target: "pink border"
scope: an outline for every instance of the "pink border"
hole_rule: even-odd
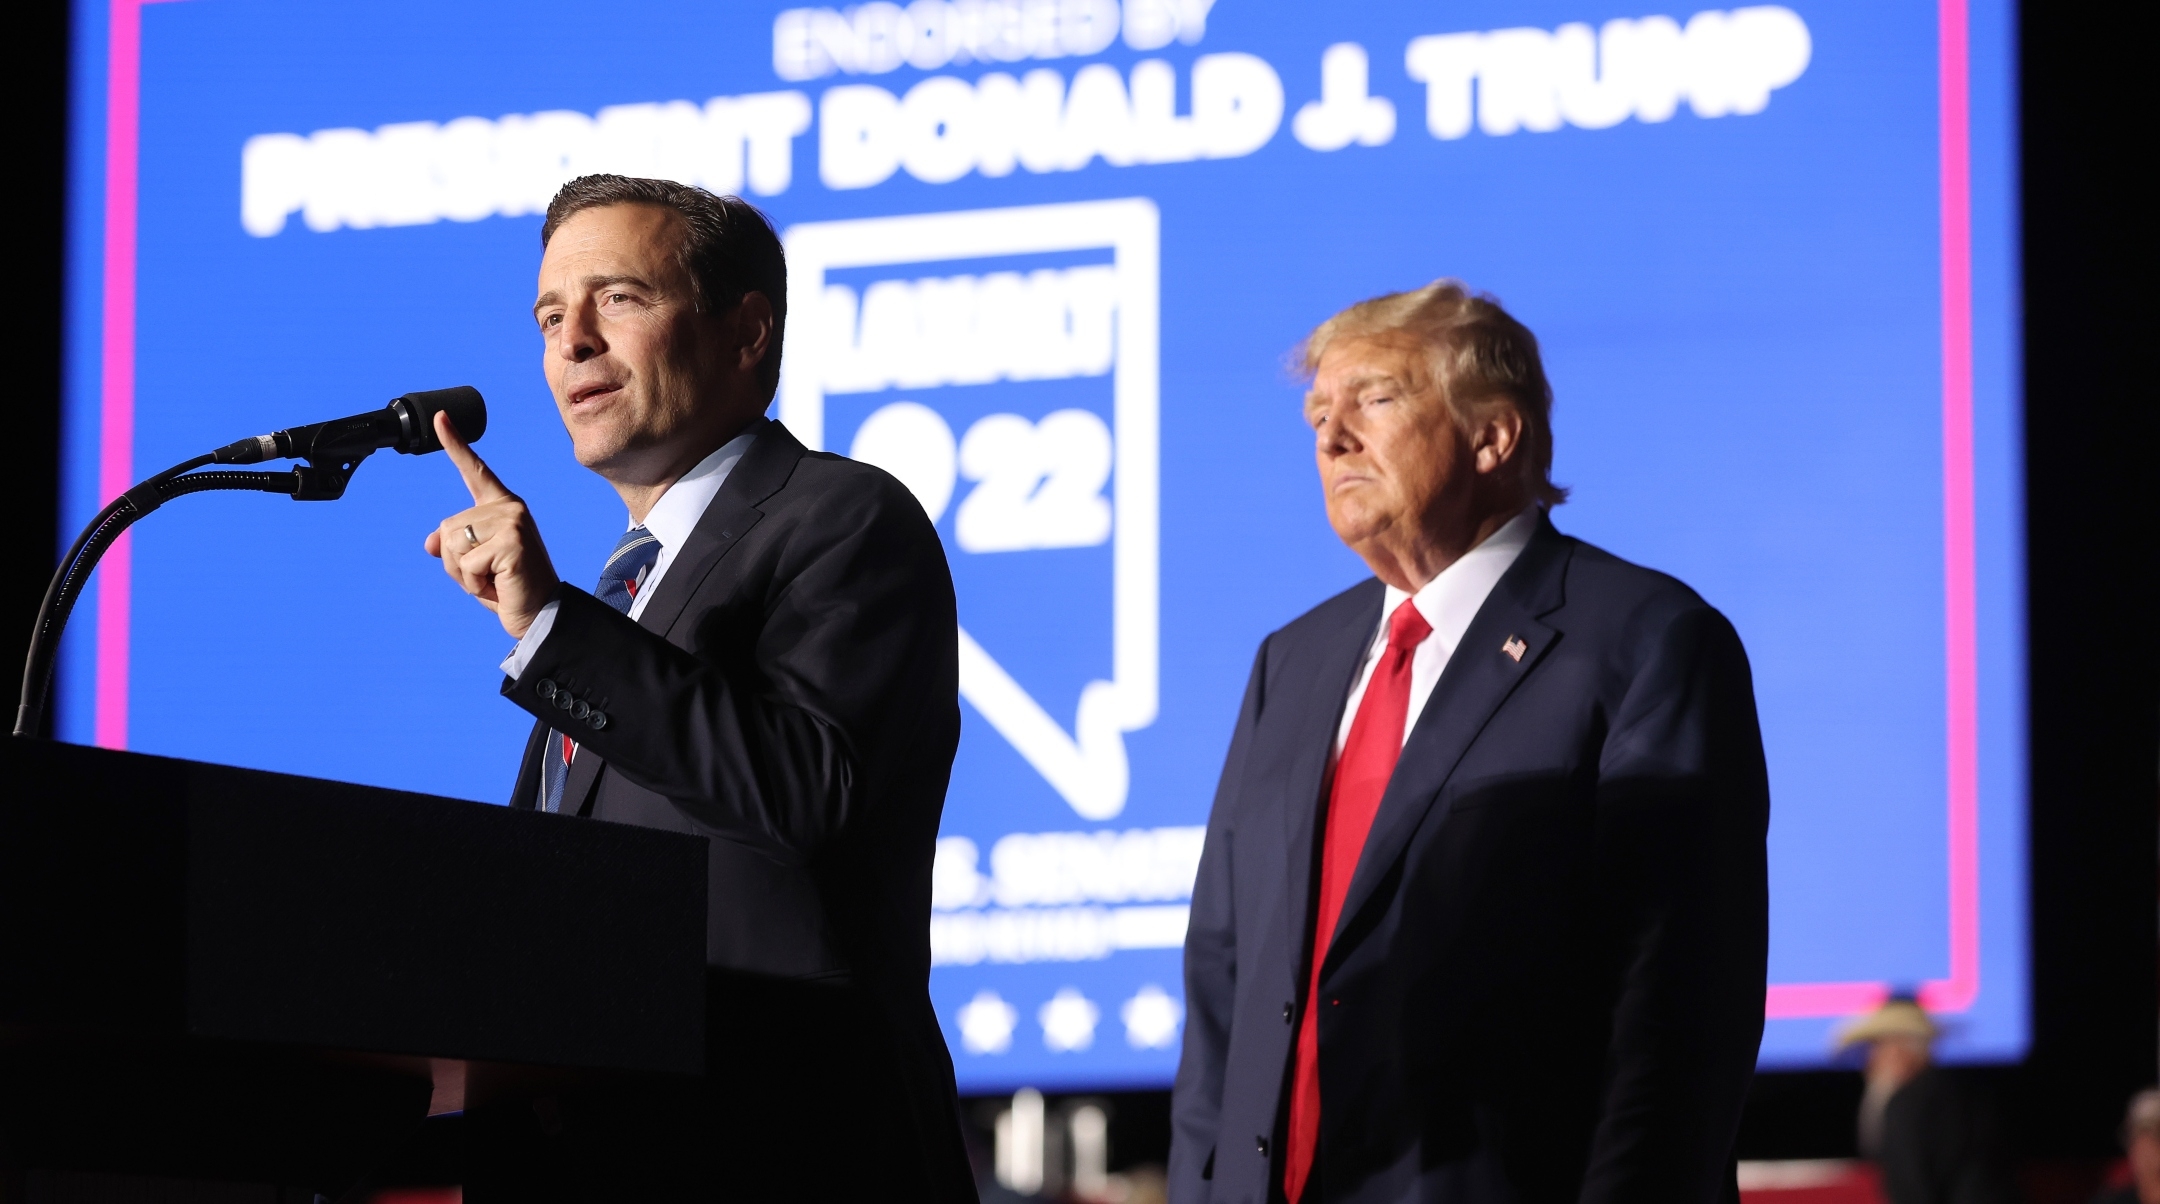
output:
[[[99,497],[115,498],[134,484],[132,456],[133,429],[141,0],[111,0],[109,22],[100,428]],[[101,561],[96,610],[94,741],[105,748],[125,748],[127,736],[131,578],[131,536],[123,533]]]
[[[140,90],[141,6],[162,0],[111,0],[108,33],[108,70],[101,339],[99,497],[116,498],[135,483],[133,460]],[[95,627],[93,741],[101,747],[126,748],[129,696],[132,535],[122,534],[99,563]]]
[[[1940,245],[1943,324],[1943,436],[1950,976],[1922,984],[1921,1001],[1933,1012],[1957,1012],[1970,1007],[1980,988],[1979,947],[1976,575],[1974,509],[1968,45],[1966,0],[1939,0]],[[110,0],[99,473],[100,497],[115,497],[132,485],[141,7],[160,0]],[[130,537],[122,536],[103,559],[96,611],[94,738],[99,746],[124,749],[127,741],[131,560]],[[1879,982],[1772,984],[1765,995],[1769,1018],[1833,1017],[1869,1010],[1887,996],[1890,984]]]
[[[1972,1006],[1980,987],[1979,911],[1977,629],[1973,413],[1969,62],[1966,0],[1939,0],[1940,241],[1942,302],[1944,545],[1948,828],[1949,976],[1921,984],[1920,1001],[1932,1012],[1960,1012]],[[1878,981],[1770,985],[1766,995],[1766,1015],[1773,1019],[1848,1015],[1873,1008],[1889,993],[1889,985]]]

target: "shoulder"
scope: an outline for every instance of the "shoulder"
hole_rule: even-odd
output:
[[[753,504],[797,546],[868,542],[890,551],[905,549],[923,551],[940,546],[936,530],[917,499],[907,487],[883,469],[831,453],[803,450],[795,443],[797,458],[770,490]]]
[[[1256,652],[1248,687],[1254,707],[1264,707],[1285,689],[1296,696],[1326,675],[1326,667],[1368,641],[1376,627],[1385,588],[1379,580],[1370,578],[1331,597],[1265,637]]]
[[[1320,603],[1269,635],[1263,646],[1275,650],[1287,650],[1342,639],[1346,631],[1371,630],[1376,623],[1386,587],[1376,578],[1368,578]]]
[[[1672,575],[1627,560],[1594,544],[1571,536],[1557,535],[1565,544],[1564,601],[1558,615],[1570,630],[1599,631],[1626,642],[1655,641],[1680,628],[1731,629],[1728,620],[1691,587]]]
[[[814,512],[828,515],[865,517],[892,511],[904,516],[927,518],[907,488],[890,474],[872,465],[827,452],[809,450],[782,422],[766,419],[721,492],[768,514]]]
[[[1886,1118],[1890,1113],[1911,1117],[1933,1117],[1946,1112],[1961,1111],[1967,1102],[1963,1085],[1957,1077],[1936,1066],[1929,1066],[1893,1094],[1886,1105]]]
[[[807,508],[822,514],[870,516],[894,509],[926,518],[919,503],[903,484],[883,469],[828,452],[804,450],[784,484],[769,502]]]
[[[941,540],[924,509],[907,487],[881,468],[829,453],[807,450],[779,423],[773,422],[738,471],[748,470],[734,497],[762,516],[750,538],[779,577],[793,581],[808,573],[845,590],[899,588],[933,579],[941,583],[938,594],[950,597],[949,572]],[[723,492],[737,489],[738,482],[731,480]]]
[[[1670,574],[1629,561],[1581,538],[1562,535],[1561,539],[1570,545],[1566,574],[1567,604],[1573,606],[1579,603],[1624,611],[1642,611],[1666,615],[1709,606],[1694,589]]]

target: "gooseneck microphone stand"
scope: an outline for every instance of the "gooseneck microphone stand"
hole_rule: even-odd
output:
[[[113,542],[135,522],[178,496],[205,491],[238,490],[284,494],[298,501],[329,501],[341,498],[359,464],[380,447],[394,447],[403,454],[420,454],[441,449],[433,428],[433,414],[447,409],[460,433],[470,431],[468,442],[477,440],[485,428],[484,403],[476,390],[461,387],[403,395],[383,410],[351,418],[244,439],[186,461],[142,481],[105,506],[76,539],[56,569],[41,604],[27,655],[13,736],[35,737],[39,730],[61,633],[88,577]],[[193,471],[214,464],[247,464],[278,457],[307,460],[286,471]]]

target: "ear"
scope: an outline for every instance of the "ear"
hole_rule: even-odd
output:
[[[1521,415],[1511,403],[1502,400],[1484,405],[1473,422],[1470,432],[1477,473],[1489,476],[1497,472],[1510,462],[1519,449],[1523,427]]]
[[[754,371],[768,354],[772,344],[775,325],[774,310],[769,300],[763,292],[753,291],[745,294],[741,302],[735,307],[733,316],[737,339],[738,369],[745,372]]]

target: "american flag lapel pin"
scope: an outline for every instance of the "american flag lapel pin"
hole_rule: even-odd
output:
[[[1520,637],[1511,634],[1503,644],[1501,650],[1515,662],[1519,663],[1522,659],[1527,650],[1527,644]]]

